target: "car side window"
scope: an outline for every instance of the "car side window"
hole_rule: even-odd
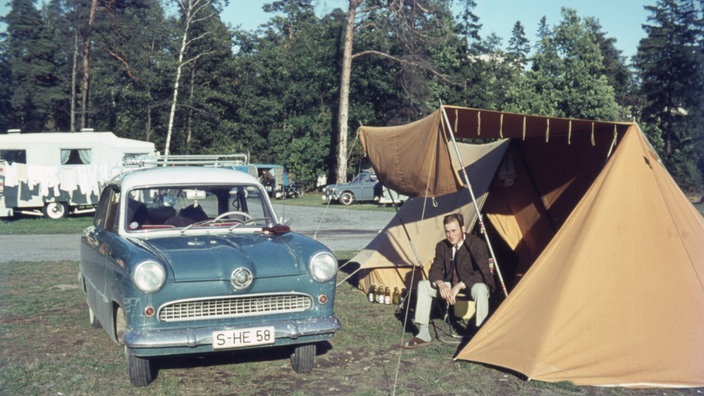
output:
[[[257,188],[247,188],[248,193],[246,197],[248,214],[253,218],[260,219],[267,217],[265,211],[262,197]]]
[[[107,188],[103,190],[99,203],[98,210],[94,218],[94,227],[112,231],[117,231],[117,224],[119,220],[118,211],[119,207],[120,191],[113,188]]]
[[[107,213],[111,191],[110,189],[104,189],[101,196],[96,214],[94,218],[93,225],[98,228],[105,228],[105,223],[107,219]]]
[[[118,232],[119,215],[120,193],[118,190],[111,189],[108,203],[107,208],[106,220],[104,229],[112,231]]]

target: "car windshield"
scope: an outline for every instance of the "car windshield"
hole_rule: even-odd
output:
[[[256,185],[202,186],[184,186],[161,188],[156,187],[133,189],[127,194],[126,217],[125,227],[128,232],[140,232],[150,230],[179,229],[183,230],[200,227],[225,227],[230,228],[261,227],[275,223],[275,216],[271,211],[265,193]]]

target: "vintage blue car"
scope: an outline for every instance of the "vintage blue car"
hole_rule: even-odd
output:
[[[373,171],[367,170],[360,173],[352,179],[349,183],[328,185],[323,190],[322,200],[328,202],[337,201],[346,206],[358,202],[374,201],[380,204],[400,204],[406,200],[407,196],[401,195],[394,191],[390,191],[382,185]]]
[[[93,224],[82,233],[79,283],[86,295],[90,321],[93,327],[102,327],[114,341],[125,346],[130,380],[136,386],[147,386],[158,373],[154,357],[182,354],[197,354],[253,348],[290,347],[292,368],[298,372],[310,372],[314,365],[317,344],[331,338],[340,327],[340,322],[333,310],[338,260],[327,247],[316,241],[293,232],[279,222],[263,186],[253,177],[245,173],[226,168],[177,166],[136,169],[114,178],[103,189]]]

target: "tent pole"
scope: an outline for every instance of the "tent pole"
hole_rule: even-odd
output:
[[[501,287],[505,297],[508,295],[507,289],[504,281],[487,232],[475,196],[458,148],[451,125],[444,106],[441,106],[445,122],[448,128],[450,137],[458,159],[460,166],[463,175],[473,204],[477,215],[477,220],[479,223],[481,231],[483,234],[489,250],[490,254],[495,266],[496,271]]]

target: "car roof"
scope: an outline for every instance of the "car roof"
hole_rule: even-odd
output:
[[[153,186],[186,185],[229,184],[259,184],[258,180],[249,174],[226,167],[181,166],[180,166],[165,167],[141,168],[127,172],[115,177],[110,184],[116,184],[127,190],[138,187]]]

